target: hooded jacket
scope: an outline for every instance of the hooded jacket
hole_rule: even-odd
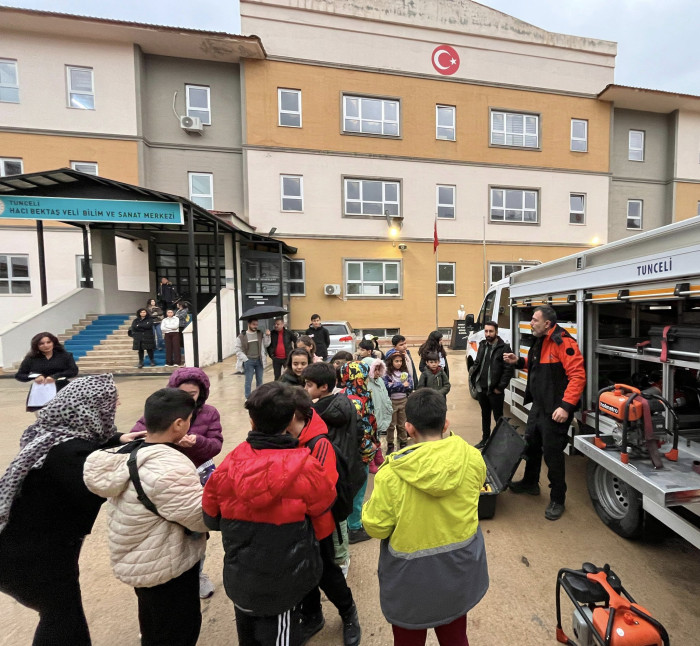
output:
[[[367,465],[372,461],[380,445],[377,436],[377,424],[374,412],[374,405],[367,387],[367,381],[369,374],[369,369],[367,365],[361,362],[352,361],[344,364],[340,371],[340,383],[343,389],[341,392],[347,396],[355,407],[359,416],[363,435],[361,446],[362,461]]]
[[[196,443],[191,447],[176,447],[192,461],[196,467],[213,458],[221,452],[223,439],[219,413],[216,408],[206,403],[210,389],[210,382],[208,377],[202,369],[193,367],[186,367],[178,369],[171,374],[167,386],[171,388],[178,388],[183,382],[194,382],[200,387],[200,393],[192,418],[189,433],[197,436]],[[146,430],[144,417],[142,416],[132,428],[132,432]]]
[[[384,433],[390,426],[393,414],[393,407],[384,380],[387,371],[385,362],[381,359],[376,359],[372,357],[368,357],[362,360],[369,368],[369,373],[367,383],[367,387],[373,402],[378,433]]]
[[[312,409],[312,418],[303,429],[298,438],[300,447],[304,447],[316,437],[321,437],[314,445],[310,453],[322,466],[327,479],[335,486],[338,479],[337,462],[334,448],[330,443],[327,427],[325,423],[316,411]],[[320,541],[332,534],[335,527],[335,521],[330,508],[320,515],[311,519],[316,537]]]
[[[363,527],[370,536],[381,539],[379,563],[380,602],[383,614],[390,623],[408,629],[423,629],[448,623],[465,614],[479,602],[488,589],[489,582],[484,540],[478,525],[478,509],[479,493],[486,477],[486,467],[480,452],[458,436],[451,434],[447,439],[418,443],[388,456],[375,477],[373,493],[361,511]]]
[[[249,441],[243,442],[230,453],[213,473],[205,486],[203,504],[206,523],[210,529],[222,532],[224,552],[224,584],[227,594],[240,609],[254,615],[273,615],[282,613],[297,604],[320,580],[322,565],[312,525],[308,520],[324,513],[335,500],[335,490],[318,461],[292,438],[285,437],[278,448],[254,448]]]
[[[192,532],[207,532],[202,516],[202,489],[199,476],[190,460],[169,444],[144,444],[137,454],[137,466],[142,486],[161,516],[154,514],[141,503],[129,475],[127,464],[129,453],[109,449],[94,452],[87,457],[83,473],[86,486],[94,493],[108,499],[108,533],[112,568],[117,579],[133,587],[151,587],[168,582],[193,567],[205,554],[206,536],[185,533],[185,527]]]

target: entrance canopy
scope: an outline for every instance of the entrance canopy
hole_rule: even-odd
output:
[[[43,235],[43,222],[47,220],[59,221],[83,228],[85,278],[87,286],[93,286],[89,270],[89,230],[110,229],[127,237],[152,238],[160,233],[187,233],[188,246],[187,256],[194,348],[194,364],[198,365],[197,295],[200,287],[195,244],[195,233],[199,242],[202,234],[212,234],[211,272],[207,274],[205,287],[217,297],[222,289],[220,259],[223,254],[220,244],[220,234],[229,234],[233,239],[234,258],[233,265],[235,278],[238,264],[235,255],[236,241],[255,247],[272,247],[279,255],[296,253],[296,249],[270,237],[255,233],[251,227],[246,230],[210,212],[187,198],[84,173],[68,168],[52,170],[4,177],[0,177],[0,218],[36,220],[38,240],[42,305],[47,303]],[[219,361],[222,361],[221,344],[221,316],[219,299],[217,299]]]

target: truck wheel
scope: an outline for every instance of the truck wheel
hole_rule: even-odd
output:
[[[641,495],[621,479],[603,467],[589,460],[587,467],[587,481],[588,491],[595,510],[601,520],[617,534],[625,538],[639,538],[644,530],[644,514]]]
[[[476,400],[478,399],[478,394],[474,385],[472,382],[471,377],[471,373],[473,369],[473,363],[470,367],[469,365],[468,374],[468,380],[469,392],[471,397]]]

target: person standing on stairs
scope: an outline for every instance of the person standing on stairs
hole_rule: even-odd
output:
[[[154,357],[155,341],[153,330],[154,323],[152,317],[150,317],[146,308],[141,308],[136,312],[136,317],[132,322],[128,334],[133,340],[133,350],[137,351],[139,359],[138,368],[143,368],[144,364],[144,351],[148,354],[151,367],[156,365]]]

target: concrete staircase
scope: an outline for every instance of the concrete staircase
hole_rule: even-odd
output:
[[[172,372],[175,368],[165,366],[165,351],[155,351],[156,367],[151,367],[146,353],[145,360],[145,368],[138,369],[138,354],[132,348],[133,341],[127,334],[134,315],[119,315],[122,321],[118,326],[102,338],[77,361],[81,375],[105,373],[124,374],[166,374]]]

